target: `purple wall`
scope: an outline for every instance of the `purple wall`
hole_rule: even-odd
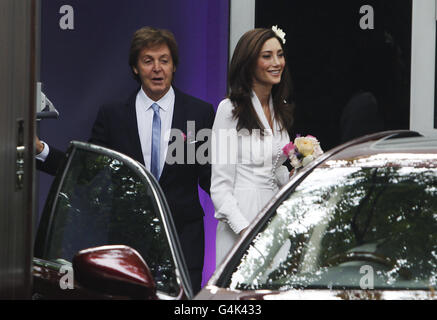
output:
[[[42,0],[41,55],[41,80],[43,84],[43,90],[61,114],[59,120],[43,120],[40,125],[39,136],[60,149],[66,149],[70,140],[88,140],[98,107],[106,102],[124,100],[138,86],[132,78],[128,63],[128,53],[131,37],[134,31],[145,25],[169,29],[174,33],[179,45],[180,62],[175,77],[175,86],[185,92],[212,103],[215,108],[226,93],[226,82],[228,59],[229,0],[161,0],[157,1],[137,0],[124,1],[120,0]],[[203,285],[209,279],[215,269],[215,234],[216,222],[213,216],[213,207],[210,198],[202,192],[201,201],[205,211],[206,252]],[[67,4],[74,8],[74,30],[62,30],[58,25],[63,14],[59,13],[61,6]],[[48,175],[40,174],[39,207],[41,211],[52,180]]]

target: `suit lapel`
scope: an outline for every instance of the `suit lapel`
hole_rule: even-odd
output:
[[[183,97],[179,90],[175,89],[174,87],[175,97],[174,108],[173,113],[171,129],[178,129],[185,133],[186,127],[185,129],[186,124],[185,105]],[[166,178],[167,177],[170,166],[166,163],[164,163],[164,167],[161,175],[159,181],[162,183]],[[169,141],[170,145],[171,141]]]
[[[182,97],[180,92],[176,89],[174,89],[175,95],[175,101],[173,114],[172,125],[172,129],[178,129],[184,132],[185,132],[186,128],[186,119],[185,104]]]
[[[137,120],[136,111],[136,97],[139,90],[138,89],[135,93],[130,96],[125,105],[126,109],[125,111],[126,115],[126,129],[129,140],[125,142],[129,144],[129,149],[131,152],[132,157],[144,165],[144,161],[142,151],[141,144],[139,136]]]

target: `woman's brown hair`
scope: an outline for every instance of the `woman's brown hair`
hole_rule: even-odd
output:
[[[246,129],[250,132],[254,129],[261,129],[262,134],[264,128],[252,104],[251,98],[253,81],[255,74],[255,70],[258,58],[264,43],[271,38],[277,38],[285,54],[284,46],[281,39],[270,29],[258,28],[246,32],[240,39],[236,47],[231,61],[228,79],[230,92],[228,97],[234,105],[233,116],[237,121],[237,130]],[[274,110],[274,118],[279,122],[281,130],[289,130],[293,122],[292,84],[290,74],[286,63],[282,75],[280,83],[272,87],[272,94]]]

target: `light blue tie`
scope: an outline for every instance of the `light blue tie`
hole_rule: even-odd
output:
[[[157,180],[159,180],[160,168],[160,151],[161,129],[161,121],[159,111],[159,105],[153,102],[152,108],[154,112],[152,127],[152,137],[151,160],[151,172]]]

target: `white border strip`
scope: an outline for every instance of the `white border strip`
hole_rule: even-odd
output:
[[[422,0],[418,1],[412,1],[413,6],[412,11],[412,43],[411,66],[411,82],[410,129],[417,131],[425,135],[437,135],[437,129],[434,129],[434,99],[436,36],[436,0]]]
[[[230,0],[230,32],[229,55],[229,64],[233,53],[237,43],[240,38],[245,32],[254,28],[255,26],[255,0]]]

